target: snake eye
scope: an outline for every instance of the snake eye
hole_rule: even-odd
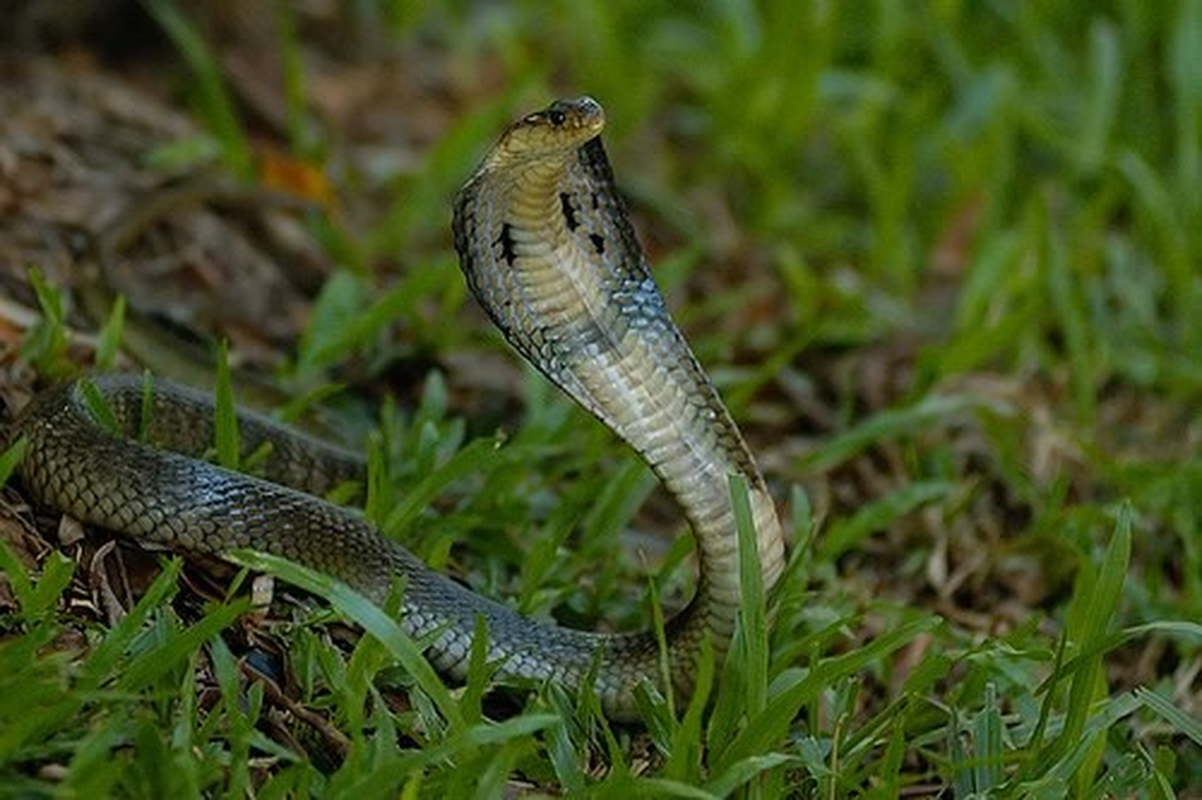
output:
[[[560,110],[553,110],[548,113],[548,118],[552,125],[558,127],[563,125],[566,120],[566,114]]]

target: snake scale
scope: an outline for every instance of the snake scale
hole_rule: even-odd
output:
[[[648,269],[600,140],[605,112],[589,97],[557,101],[511,125],[458,194],[454,205],[453,237],[464,274],[475,297],[516,350],[638,452],[678,502],[696,537],[700,569],[695,598],[667,627],[673,690],[687,694],[693,684],[703,638],[709,636],[719,658],[728,650],[741,600],[736,530],[728,480],[733,473],[748,484],[764,583],[771,588],[784,568],[783,538],[773,502],[741,434],[670,316]],[[433,637],[426,657],[451,680],[463,678],[478,617],[487,621],[489,659],[500,663],[498,680],[550,681],[576,691],[591,673],[604,712],[618,720],[636,717],[633,688],[642,680],[660,685],[659,650],[653,633],[605,634],[572,630],[527,618],[427,568],[404,547],[382,536],[359,514],[319,498],[342,480],[363,478],[363,462],[353,454],[249,412],[239,411],[240,435],[247,450],[272,444],[260,478],[231,472],[197,459],[214,440],[213,402],[203,393],[163,381],[154,383],[149,409],[143,409],[143,381],[132,376],[108,375],[92,379],[121,426],[115,433],[97,424],[78,381],[36,396],[15,428],[28,439],[20,475],[36,502],[144,543],[182,552],[220,556],[244,548],[279,555],[339,579],[376,603],[383,603],[398,576],[404,581],[401,626],[413,637]]]

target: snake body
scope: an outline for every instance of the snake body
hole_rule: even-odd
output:
[[[684,694],[692,687],[703,638],[710,637],[719,658],[729,647],[741,598],[736,530],[728,480],[735,473],[747,483],[765,586],[772,587],[783,568],[783,539],[773,502],[741,434],[665,308],[618,193],[600,137],[605,117],[600,105],[587,97],[557,102],[512,124],[455,199],[453,230],[461,265],[473,294],[516,350],[641,454],[677,501],[697,536],[700,575],[695,599],[667,627],[673,689]],[[206,395],[174,384],[156,381],[146,409],[142,379],[113,375],[92,379],[122,429],[110,432],[95,421],[80,384],[69,384],[36,397],[16,428],[28,438],[21,479],[35,500],[84,521],[172,550],[220,556],[240,548],[277,554],[339,579],[378,604],[384,602],[398,577],[405,582],[400,621],[407,634],[433,638],[426,655],[443,674],[460,680],[465,673],[478,616],[487,622],[488,656],[499,664],[498,680],[550,681],[578,690],[590,675],[605,713],[620,720],[636,716],[633,689],[641,680],[660,685],[659,651],[654,635],[584,633],[529,619],[432,571],[402,546],[382,536],[359,515],[318,498],[345,479],[362,479],[364,466],[357,456],[249,412],[239,412],[240,435],[247,449],[272,444],[261,478],[232,472],[196,459],[213,442],[213,403]]]

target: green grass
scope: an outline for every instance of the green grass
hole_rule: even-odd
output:
[[[733,655],[720,669],[707,662],[696,696],[680,703],[645,695],[646,729],[609,726],[589,693],[530,692],[504,715],[485,697],[490,667],[478,653],[466,687],[446,689],[388,615],[321,577],[248,553],[241,562],[308,589],[327,603],[284,607],[269,633],[288,652],[288,697],[338,734],[289,716],[289,736],[332,761],[308,761],[272,730],[281,704],[241,670],[243,600],[185,601],[174,559],[126,617],[110,627],[71,613],[65,594],[81,569],[54,552],[32,570],[8,547],[0,557],[15,603],[0,619],[0,787],[21,795],[497,796],[513,786],[603,796],[895,797],[903,791],[961,797],[1202,797],[1202,462],[1196,409],[1202,406],[1202,239],[1191,222],[1202,215],[1202,3],[711,2],[688,14],[676,3],[618,0],[607,4],[355,5],[358,23],[446,65],[463,100],[420,171],[393,176],[376,219],[313,222],[313,233],[340,266],[315,301],[310,327],[278,379],[307,399],[331,401],[354,430],[373,419],[368,515],[438,569],[461,575],[481,592],[582,627],[642,629],[689,590],[688,546],[672,544],[653,578],[614,538],[631,529],[666,528],[652,476],[530,371],[520,374],[522,412],[463,418],[452,375],[428,371],[414,405],[366,412],[356,398],[326,392],[348,363],[369,380],[398,365],[445,363],[451,353],[487,363],[505,348],[468,303],[446,234],[450,197],[505,122],[556,95],[590,92],[608,109],[610,154],[685,330],[767,464],[793,539],[783,583],[762,601],[753,576]],[[208,45],[168,3],[151,4],[195,78],[185,82],[228,170],[245,176],[251,162],[244,133]],[[306,99],[303,25],[286,18],[279,25],[292,152],[319,159],[339,136],[314,131]],[[62,294],[31,275],[46,322],[28,333],[22,355],[47,377],[69,371]],[[107,362],[128,319],[115,311],[102,339]],[[474,77],[501,73],[501,94],[480,95]],[[367,632],[348,642],[340,620]]]

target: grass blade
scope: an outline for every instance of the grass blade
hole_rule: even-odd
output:
[[[739,629],[743,644],[742,652],[746,715],[751,716],[759,715],[767,705],[768,674],[768,630],[765,594],[755,526],[746,481],[741,475],[731,475],[728,480],[738,538],[740,578],[742,601],[739,613]]]
[[[279,557],[253,551],[242,550],[231,554],[231,560],[243,566],[274,575],[304,590],[319,595],[377,639],[414,679],[418,686],[431,700],[452,728],[462,728],[464,722],[458,705],[413,640],[400,627],[398,623],[377,606],[344,584],[328,576]]]
[[[1143,687],[1137,687],[1134,691],[1134,696],[1147,708],[1160,716],[1193,741],[1198,747],[1202,748],[1202,721],[1184,711],[1175,703],[1160,693]]]
[[[228,469],[238,470],[240,460],[240,449],[237,412],[228,357],[228,343],[222,342],[217,353],[214,414],[215,434],[215,442],[218,464]]]
[[[179,10],[171,0],[144,0],[146,9],[165,31],[188,63],[195,77],[200,106],[209,128],[220,142],[226,163],[235,174],[244,179],[253,178],[254,164],[251,148],[234,109],[234,104],[226,89],[220,65],[192,23]]]
[[[27,445],[27,439],[22,435],[9,445],[0,455],[0,486],[6,485],[22,462]]]
[[[1131,549],[1132,509],[1128,503],[1120,507],[1113,538],[1105,554],[1101,568],[1093,581],[1086,581],[1084,601],[1076,618],[1075,630],[1069,630],[1076,653],[1085,653],[1102,644],[1116,613],[1130,558]],[[1102,669],[1103,651],[1084,658],[1074,675],[1069,690],[1068,706],[1058,749],[1061,753],[1080,742],[1095,701],[1105,694],[1105,677]],[[1078,791],[1084,792],[1091,783],[1102,753],[1099,748],[1084,764],[1076,779]]]
[[[927,616],[907,621],[895,629],[888,631],[857,650],[822,660],[805,674],[786,673],[773,682],[781,685],[770,696],[770,702],[762,713],[749,720],[746,728],[742,730],[716,761],[715,770],[720,773],[734,763],[758,753],[770,752],[773,742],[779,741],[801,708],[826,687],[863,669],[868,665],[903,646],[921,634],[935,630],[943,623],[939,617]]]
[[[124,330],[126,303],[124,295],[118,295],[115,299],[99,335],[95,359],[96,368],[100,371],[108,371],[113,368],[120,346]]]

